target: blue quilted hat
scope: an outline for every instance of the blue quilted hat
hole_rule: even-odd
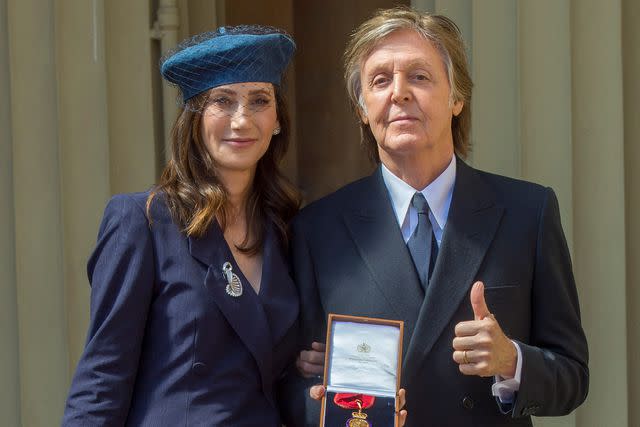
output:
[[[248,26],[222,27],[213,32],[201,34],[183,42],[162,61],[161,72],[164,78],[179,87],[185,102],[194,96],[211,88],[226,84],[250,82],[265,82],[279,85],[283,74],[295,50],[295,43],[291,37],[279,29],[265,26],[252,25]]]

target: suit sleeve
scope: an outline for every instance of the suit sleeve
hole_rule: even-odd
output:
[[[292,261],[294,281],[298,289],[300,300],[299,320],[300,324],[300,335],[298,341],[298,351],[310,348],[313,341],[324,342],[326,326],[316,285],[315,272],[312,257],[304,233],[303,225],[297,219],[292,227],[291,261]],[[296,366],[291,366],[282,382],[282,406],[281,410],[286,427],[318,426],[320,404],[309,397],[309,389],[312,385],[322,383],[322,379],[316,378],[303,378],[297,371]]]
[[[569,252],[561,224],[557,198],[551,189],[547,189],[546,198],[541,211],[537,242],[535,267],[532,290],[532,313],[530,343],[519,342],[523,356],[521,385],[513,409],[514,417],[531,415],[548,416],[564,415],[571,412],[587,398],[589,377],[587,342],[581,323],[577,291],[573,275]]]
[[[144,211],[130,196],[123,195],[115,197],[108,203],[100,229],[96,248],[88,263],[88,272],[91,289],[90,323],[84,352],[79,362],[71,387],[65,409],[62,426],[106,425],[116,426],[125,424],[130,404],[140,356],[147,314],[151,303],[154,278],[154,255],[149,227]]]

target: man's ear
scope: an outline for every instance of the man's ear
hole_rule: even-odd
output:
[[[369,125],[369,121],[368,117],[361,107],[358,107],[357,112],[358,110],[358,114],[361,120],[365,125]]]

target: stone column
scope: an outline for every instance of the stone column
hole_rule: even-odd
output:
[[[457,25],[462,33],[464,39],[467,46],[467,52],[469,61],[472,65],[472,60],[471,56],[472,50],[472,0],[435,0],[435,12],[446,16],[452,19]]]
[[[54,0],[7,0],[7,13],[11,83],[11,99],[15,233],[18,333],[21,416],[22,425],[31,427],[52,425],[60,420],[67,390],[67,371],[66,326],[64,304],[63,247],[61,207],[56,80],[57,72],[55,64]]]
[[[573,246],[573,203],[571,109],[571,56],[570,9],[569,0],[520,1],[518,9],[518,20],[520,120],[522,178],[553,188],[559,199],[563,228],[571,250]],[[576,426],[575,413],[564,417],[554,417],[534,418],[535,427],[563,426],[568,427]]]
[[[538,0],[519,2],[518,19],[520,115],[521,163],[523,178],[553,188],[559,198],[563,227],[570,249],[573,241],[572,178],[571,78],[571,52],[570,7],[569,0]]]
[[[628,367],[629,413],[628,426],[640,425],[640,406],[636,403],[640,401],[640,365],[637,360],[640,353],[640,289],[638,285],[640,281],[640,224],[637,220],[640,216],[640,121],[637,116],[640,109],[640,83],[638,79],[640,72],[640,28],[637,23],[640,19],[640,3],[636,0],[623,0],[622,5],[624,98],[625,182],[627,255],[626,259],[627,265],[627,350],[629,355],[636,355],[628,358]]]
[[[511,0],[488,0],[472,3],[472,54],[474,59],[472,70],[475,86],[472,104],[472,156],[474,167],[512,177],[519,177],[521,172],[520,161],[518,84],[517,49],[517,13],[518,3]]]
[[[518,20],[520,119],[521,163],[523,178],[553,188],[559,199],[563,227],[570,249],[573,248],[573,203],[571,109],[571,53],[570,8],[569,0],[520,1],[518,9]],[[576,426],[575,413],[564,417],[534,418],[535,427],[563,426],[568,427]]]
[[[143,191],[156,182],[157,171],[162,165],[164,144],[160,140],[156,144],[155,125],[153,113],[152,75],[159,72],[158,63],[151,60],[151,21],[153,14],[150,10],[149,2],[122,0],[104,1],[107,72],[110,179],[111,193]]]
[[[0,198],[3,202],[0,206],[0,378],[4,379],[0,383],[0,412],[3,416],[3,423],[12,426],[20,426],[20,401],[17,310],[14,227],[14,206],[12,152],[10,83],[7,30],[7,0],[0,0],[0,93],[7,95],[0,98]]]
[[[627,350],[625,248],[624,133],[623,113],[621,27],[621,1],[580,0],[571,2],[572,82],[572,109],[574,213],[574,269],[581,297],[583,322],[589,342],[591,371],[589,401],[577,414],[577,426],[628,426],[627,373]]]
[[[87,260],[95,243],[98,228],[103,209],[109,196],[109,157],[108,134],[106,68],[104,50],[104,23],[103,0],[95,0],[79,2],[72,0],[56,0],[56,65],[58,77],[58,127],[60,152],[64,262],[65,302],[68,333],[69,375],[73,373],[84,346],[89,316],[89,290],[86,269]]]

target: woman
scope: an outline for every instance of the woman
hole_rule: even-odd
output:
[[[274,384],[294,356],[298,299],[284,256],[288,221],[299,208],[298,194],[277,168],[288,147],[289,122],[279,82],[296,47],[291,37],[271,27],[244,26],[224,28],[185,41],[162,65],[162,76],[179,87],[185,103],[172,131],[172,156],[157,186],[149,192],[114,196],[106,208],[95,251],[87,264],[91,287],[91,318],[85,350],[77,368],[66,405],[62,425],[209,426],[281,426]]]

